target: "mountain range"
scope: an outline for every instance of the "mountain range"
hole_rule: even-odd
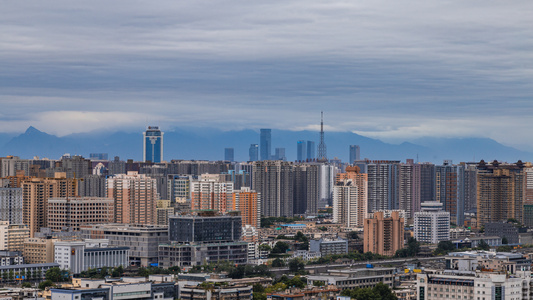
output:
[[[410,158],[422,162],[442,163],[443,159],[451,159],[455,163],[464,161],[495,160],[513,162],[518,160],[529,161],[533,160],[533,153],[520,150],[503,145],[489,138],[421,138],[414,141],[397,144],[391,144],[349,132],[325,132],[325,139],[329,159],[336,157],[348,162],[349,152],[349,145],[360,145],[361,157],[373,160],[403,160]],[[66,153],[81,155],[88,158],[90,153],[108,153],[111,160],[114,156],[126,159],[142,160],[142,133],[120,132],[96,132],[70,135],[59,137],[43,132],[31,126],[21,135],[0,134],[0,156],[15,155],[22,158],[45,157],[57,159]],[[224,148],[231,147],[235,149],[235,159],[239,161],[248,161],[248,151],[250,144],[259,144],[259,132],[254,130],[227,131],[211,128],[182,128],[164,132],[164,160],[178,159],[219,160],[224,159]],[[285,147],[287,160],[291,161],[296,159],[296,144],[298,140],[310,140],[319,143],[319,132],[309,131],[272,130],[272,148]]]

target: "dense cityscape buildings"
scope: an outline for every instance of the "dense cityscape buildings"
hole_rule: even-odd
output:
[[[440,291],[434,296],[434,286],[453,284],[459,275],[451,271],[461,258],[450,256],[451,266],[441,266],[443,242],[454,248],[502,247],[507,250],[533,244],[533,231],[525,226],[533,226],[533,200],[529,200],[533,175],[531,163],[469,162],[454,164],[448,160],[439,165],[426,162],[360,159],[359,146],[350,144],[350,162],[327,158],[322,122],[318,155],[314,158],[314,141],[296,140],[297,161],[286,161],[284,147],[276,147],[272,155],[271,129],[260,130],[259,144],[251,144],[248,162],[234,161],[234,148],[225,148],[224,161],[173,160],[165,162],[122,160],[117,156],[108,161],[103,153],[93,153],[91,160],[79,155],[65,155],[57,160],[39,159],[27,160],[13,155],[0,158],[2,177],[0,183],[0,258],[6,269],[3,281],[9,282],[9,272],[31,272],[55,266],[77,277],[94,269],[123,267],[131,272],[137,268],[178,268],[183,272],[193,272],[202,266],[228,263],[248,268],[266,265],[276,271],[274,265],[301,262],[306,266],[329,261],[333,257],[347,258],[365,254],[368,267],[334,267],[308,276],[308,285],[327,280],[329,293],[354,288],[374,288],[379,281],[396,288],[393,293],[401,299],[411,299],[423,295],[440,298]],[[491,274],[502,265],[508,268],[531,263],[526,256],[500,254],[495,256],[479,254],[495,262],[484,267],[471,267],[469,272],[481,272],[467,280],[504,287],[509,278],[502,279]],[[407,264],[409,256],[427,259],[444,271],[430,269],[432,265],[421,271]],[[382,255],[393,261],[394,267],[373,267],[381,262],[368,255]],[[416,278],[428,280],[428,284],[417,283],[398,288]],[[469,264],[474,264],[470,254],[464,254]],[[183,287],[183,293],[191,293],[196,289]],[[429,273],[440,281],[426,279]],[[466,268],[462,261],[457,268]],[[45,275],[36,273],[37,280]]]

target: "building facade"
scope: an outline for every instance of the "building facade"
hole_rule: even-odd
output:
[[[364,228],[364,252],[370,252],[382,255],[390,256],[394,256],[397,250],[404,248],[404,219],[400,217],[400,213],[394,210],[389,218],[384,217],[384,212],[375,212],[369,219],[365,219]]]
[[[443,204],[435,201],[429,201],[421,204],[422,212],[416,212],[414,218],[414,237],[418,242],[435,244],[441,241],[446,241],[450,240],[450,213],[443,210]]]

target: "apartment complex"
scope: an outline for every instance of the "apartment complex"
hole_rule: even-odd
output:
[[[49,228],[55,231],[60,231],[65,228],[70,228],[75,231],[79,231],[81,225],[88,224],[103,224],[112,223],[114,220],[114,200],[109,198],[89,197],[67,197],[63,198],[49,198],[47,207],[48,215],[48,228]]]
[[[404,219],[400,217],[400,213],[397,211],[391,211],[391,217],[385,217],[384,212],[376,212],[364,221],[364,252],[371,252],[382,255],[393,256],[397,250],[404,248]]]

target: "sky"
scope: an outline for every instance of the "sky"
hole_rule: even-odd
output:
[[[533,144],[527,135],[533,124],[533,1],[317,1],[313,0],[253,1],[92,1],[78,2],[58,0],[44,1],[0,1],[0,132],[17,133],[32,125],[40,130],[60,136],[91,131],[139,131],[147,125],[158,125],[166,131],[181,127],[212,127],[228,130],[268,128],[298,130],[319,130],[320,111],[324,111],[326,131],[349,131],[390,142],[412,141],[422,137],[489,137],[505,144],[528,150]]]

